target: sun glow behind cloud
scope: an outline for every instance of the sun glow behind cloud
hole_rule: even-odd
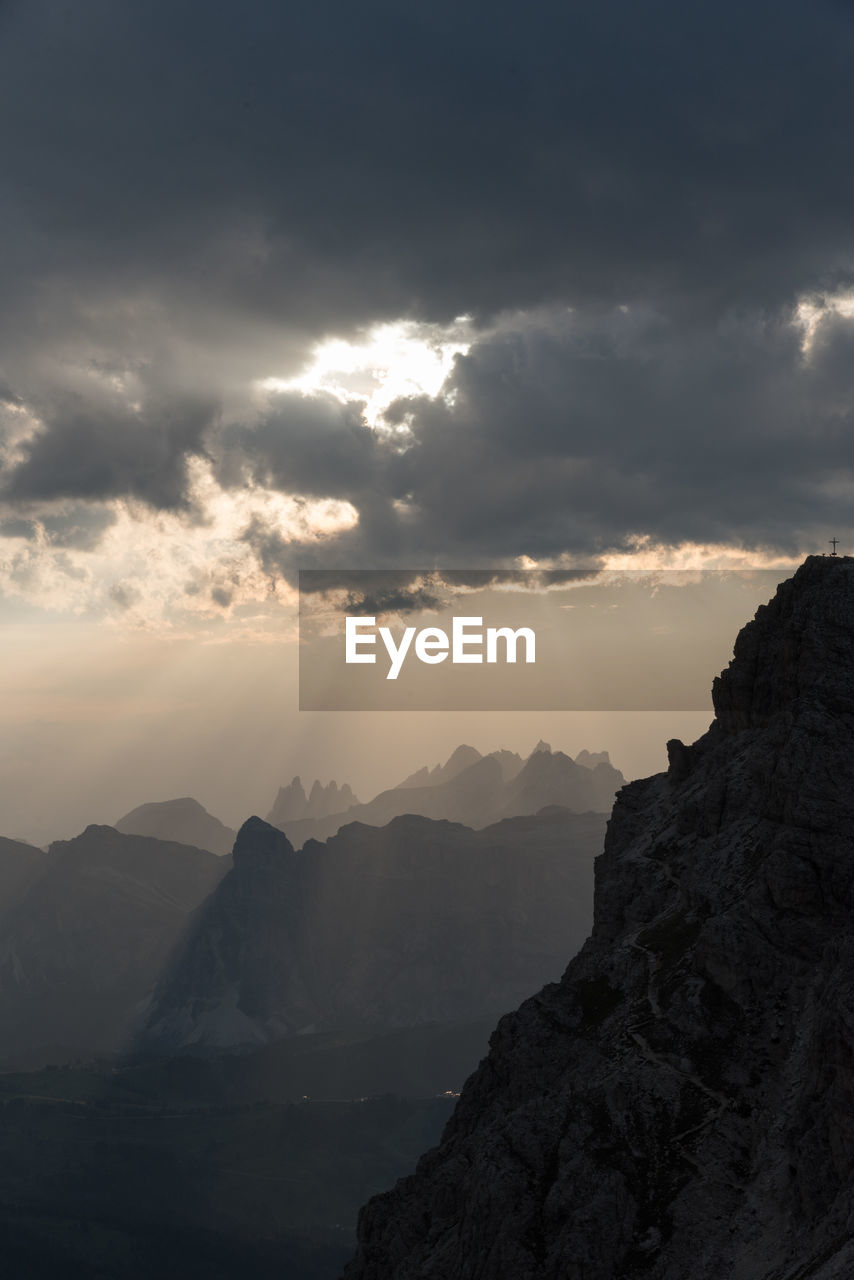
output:
[[[801,347],[805,357],[809,357],[816,339],[817,332],[822,322],[834,316],[840,316],[846,319],[854,319],[854,293],[801,298],[796,308],[794,318],[795,322],[802,331]]]
[[[217,467],[217,429],[201,442],[211,457],[189,456],[188,512],[157,511],[126,497],[89,505],[102,511],[103,526],[86,546],[73,546],[56,534],[56,519],[74,520],[74,503],[50,501],[42,508],[6,509],[6,534],[0,538],[0,595],[53,612],[109,617],[116,625],[164,629],[240,623],[242,612],[273,612],[294,605],[293,588],[260,564],[258,551],[246,534],[254,520],[295,555],[288,560],[298,564],[300,549],[328,545],[334,560],[335,539],[359,523],[359,510],[348,500],[277,490],[275,479],[228,481]],[[367,328],[360,338],[330,337],[311,350],[301,370],[289,376],[243,377],[233,419],[245,423],[249,433],[279,393],[336,400],[351,407],[392,452],[404,452],[414,440],[406,419],[387,411],[400,398],[423,397],[451,403],[453,363],[490,335],[462,315],[448,326],[399,320]],[[642,532],[619,549],[533,560],[521,554],[515,563],[522,568],[590,566],[616,570],[778,568],[792,563],[788,557],[761,549],[746,551],[730,545],[693,542],[667,544]],[[811,358],[823,324],[835,317],[854,318],[854,294],[803,297],[791,319],[800,333],[805,362]],[[26,404],[11,399],[3,403],[5,453],[0,462],[14,467],[42,426]],[[81,376],[105,383],[119,402],[136,411],[141,394],[138,375],[81,366]],[[532,326],[548,326],[553,313],[515,312],[494,320],[492,337],[525,335]],[[407,494],[389,503],[400,530],[414,525],[420,510]],[[275,429],[287,434],[289,427],[285,418]]]
[[[61,547],[52,536],[50,518],[67,514],[74,504],[53,502],[43,511],[29,511],[22,521],[30,527],[0,537],[0,594],[55,613],[104,613],[125,625],[170,627],[223,614],[247,605],[294,604],[294,593],[283,580],[263,571],[244,533],[255,519],[285,544],[316,545],[356,526],[359,512],[349,501],[284,493],[252,483],[238,489],[221,486],[208,459],[190,457],[189,513],[156,512],[124,498],[102,503],[108,527],[93,548]],[[271,392],[296,391],[305,396],[330,394],[343,403],[359,403],[364,421],[375,431],[406,437],[406,424],[388,425],[383,415],[393,401],[405,396],[439,396],[457,356],[468,351],[471,343],[470,321],[463,315],[448,327],[401,320],[367,329],[362,341],[332,338],[316,347],[304,368],[291,378],[267,377],[247,387],[246,403],[249,421]],[[6,403],[5,464],[20,462],[21,448],[41,425],[25,406]],[[134,408],[138,390],[135,380],[108,376],[109,389]],[[88,367],[80,374],[103,380],[100,370]]]
[[[595,568],[602,572],[652,572],[662,570],[687,571],[712,570],[762,570],[788,569],[797,563],[791,557],[764,550],[744,550],[724,544],[704,544],[687,541],[674,545],[657,542],[647,535],[637,535],[626,550],[607,552],[592,556],[563,556],[536,560],[528,556],[519,556],[516,562],[517,568],[529,570],[574,569]]]
[[[411,396],[438,396],[452,369],[455,356],[468,352],[472,341],[469,319],[462,315],[450,326],[428,325],[405,321],[383,324],[368,330],[362,343],[331,338],[316,347],[310,364],[292,378],[267,377],[258,384],[262,391],[298,391],[306,395],[325,392],[333,395],[342,402],[364,402],[363,418],[374,429],[384,429],[383,415],[396,398]]]
[[[119,502],[111,503],[114,519],[94,550],[76,550],[53,545],[43,523],[34,520],[35,537],[6,537],[0,556],[0,589],[5,595],[51,611],[79,614],[104,613],[125,624],[172,629],[195,619],[203,622],[245,606],[295,603],[295,592],[281,579],[274,580],[263,572],[243,534],[253,518],[260,518],[286,542],[317,543],[355,525],[359,516],[350,503],[334,499],[306,499],[260,488],[225,490],[218,485],[207,461],[192,460],[190,494],[197,515],[156,513]]]

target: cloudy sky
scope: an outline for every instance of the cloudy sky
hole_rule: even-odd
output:
[[[851,162],[854,11],[848,3],[463,3],[223,3],[195,0],[5,0],[0,7],[0,123],[3,163],[0,245],[0,574],[5,685],[14,704],[0,727],[10,755],[23,726],[54,724],[61,699],[89,710],[91,734],[133,714],[123,702],[96,716],[97,666],[145,667],[144,653],[207,644],[236,664],[288,633],[299,567],[586,565],[787,565],[836,536],[853,545],[851,413],[854,354],[854,166]]]

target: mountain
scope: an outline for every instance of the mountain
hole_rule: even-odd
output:
[[[398,785],[398,789],[426,786],[435,786],[451,780],[455,776],[479,761],[483,757],[477,749],[467,745],[462,745],[456,748],[444,765],[437,764],[432,770],[425,766],[409,776]]]
[[[502,801],[503,812],[508,815],[537,812],[542,806],[557,804],[577,811],[592,810],[600,812],[610,811],[616,793],[624,783],[623,775],[608,763],[599,763],[592,769],[578,764],[561,751],[553,752],[547,747],[534,750],[521,770],[506,787]]]
[[[289,785],[279,789],[276,799],[267,819],[272,825],[280,826],[285,823],[307,819],[323,819],[330,815],[343,813],[359,802],[347,783],[339,787],[334,779],[325,787],[316,779],[307,798],[300,777],[296,775]]]
[[[128,1033],[140,1004],[150,991],[191,912],[204,900],[230,866],[230,860],[186,845],[119,833],[108,826],[91,826],[75,839],[52,844],[40,875],[8,912],[0,939],[0,1024],[3,1028],[0,1052],[4,1058],[29,1054],[41,1047],[55,1051],[104,1051],[119,1048]]]
[[[500,765],[504,782],[510,782],[521,770],[525,762],[519,754],[505,749],[500,749],[489,753],[491,759],[495,759]]]
[[[194,799],[187,797],[169,801],[143,804],[122,817],[115,825],[115,829],[125,834],[142,836],[191,845],[218,855],[224,855],[231,852],[236,833],[210,814]]]
[[[0,916],[9,910],[41,872],[46,860],[45,855],[40,849],[20,841],[0,837]]]
[[[348,1280],[550,1278],[677,1280],[842,1280],[854,1274],[854,796],[850,781],[854,744],[854,559],[811,557],[739,634],[732,663],[713,686],[715,721],[691,747],[672,740],[668,773],[628,785],[618,796],[597,870],[593,934],[562,977],[498,1023],[487,1059],[468,1082],[439,1147],[421,1159],[416,1174],[362,1209],[358,1255],[346,1272]]]
[[[602,846],[605,816],[552,809],[532,817],[511,819],[477,832],[458,824],[412,816],[399,817],[380,829],[353,822],[325,844],[310,842],[297,854],[283,833],[254,817],[242,826],[234,850],[234,866],[195,918],[193,930],[157,988],[143,1044],[160,1051],[192,1045],[227,1046],[259,1044],[295,1035],[352,1028],[375,1030],[482,1019],[512,1004],[538,983],[560,973],[566,953],[581,943],[589,928],[593,861]]]
[[[608,751],[596,752],[592,753],[585,750],[581,750],[574,759],[576,764],[589,769],[594,769],[599,765],[606,765],[610,766],[611,763]]]
[[[347,823],[355,821],[374,826],[383,826],[399,815],[410,814],[462,823],[478,829],[507,817],[535,813],[545,806],[561,805],[579,812],[609,812],[616,792],[624,782],[622,774],[608,763],[592,769],[576,765],[571,758],[541,742],[525,762],[512,752],[498,751],[482,757],[473,747],[459,747],[443,766],[409,775],[408,783],[379,793],[373,800],[320,820],[308,819],[283,821],[280,826],[297,849],[311,839],[326,840]]]

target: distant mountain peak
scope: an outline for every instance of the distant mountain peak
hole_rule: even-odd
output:
[[[176,799],[142,804],[118,820],[114,828],[126,834],[136,835],[188,844],[221,855],[229,853],[235,838],[235,832],[209,813],[198,801],[191,797],[181,797]]]
[[[585,749],[579,752],[575,757],[575,763],[580,766],[590,769],[594,769],[600,765],[611,766],[609,751],[591,752]]]
[[[119,831],[103,824],[92,824],[72,840],[53,842],[47,855],[28,858],[34,872],[23,886],[9,886],[8,858],[0,840],[0,896],[7,896],[8,905],[0,934],[0,1021],[3,1027],[3,1053],[38,1050],[47,1045],[77,1047],[81,1051],[118,1051],[126,1042],[157,977],[184,928],[186,921],[228,870],[228,860],[203,849]]]
[[[251,816],[242,825],[238,831],[233,850],[234,867],[244,866],[248,860],[256,862],[289,856],[294,853],[293,847],[284,832],[257,816]]]
[[[273,805],[267,816],[267,822],[280,827],[285,823],[307,819],[322,819],[331,814],[342,812],[359,803],[349,784],[343,784],[340,788],[334,779],[325,785],[318,779],[314,781],[307,796],[303,787],[300,776],[296,775],[288,786],[280,788]]]
[[[443,764],[438,764],[432,769],[424,766],[406,777],[396,788],[401,790],[415,787],[437,786],[449,781],[470,767],[483,757],[476,748],[466,744],[460,744]]]
[[[501,824],[476,832],[461,824],[407,813],[378,828],[354,820],[325,843],[310,842],[296,855],[284,834],[254,816],[241,827],[234,846],[234,865],[195,918],[184,945],[157,987],[145,1036],[149,1047],[247,1044],[273,1041],[304,1032],[360,1027],[386,1028],[466,1020],[513,1004],[530,985],[561,972],[564,947],[580,942],[588,928],[593,866],[605,826],[605,815],[578,815],[562,810],[526,819],[524,830]],[[499,763],[487,757],[470,767],[500,777]]]

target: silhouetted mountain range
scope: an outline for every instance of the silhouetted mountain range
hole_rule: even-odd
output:
[[[556,796],[572,811],[604,808],[621,776],[605,762],[590,771],[542,743],[525,762],[505,751],[484,756],[462,746],[433,776],[445,779],[429,786],[398,787],[349,812],[368,814],[377,825],[350,822],[327,846],[310,840],[299,857],[278,830],[255,819],[242,828],[233,874],[208,903],[204,901],[230,867],[231,859],[217,856],[232,843],[230,830],[190,798],[140,806],[120,820],[123,831],[91,825],[79,838],[53,844],[48,854],[16,841],[0,841],[0,1012],[6,1031],[0,1049],[4,1058],[65,1061],[76,1053],[116,1051],[133,1035],[159,982],[145,1044],[179,1049],[193,1043],[224,1047],[268,1042],[309,1030],[386,1028],[482,1019],[497,1014],[551,974],[589,928],[592,862],[604,835],[604,813],[573,813],[551,804]],[[307,800],[298,779],[285,792],[295,811],[353,795],[348,789],[316,784]],[[260,855],[271,839],[278,853],[272,860]],[[206,903],[185,940],[190,914]],[[178,942],[181,959],[162,970]],[[308,818],[309,830],[325,821]]]
[[[169,801],[143,804],[122,817],[115,825],[115,829],[124,833],[183,843],[221,855],[230,854],[237,833],[208,812],[194,799],[186,797]]]
[[[411,814],[463,823],[477,829],[511,816],[536,813],[545,806],[560,805],[578,812],[609,812],[617,790],[625,783],[622,774],[611,765],[605,752],[593,768],[575,761],[541,741],[526,760],[511,752],[499,751],[483,756],[470,746],[459,746],[444,765],[417,771],[395,787],[379,793],[373,800],[320,819],[286,820],[276,824],[271,816],[267,819],[282,829],[297,849],[310,839],[326,840],[347,823],[356,821],[379,827],[399,816]]]
[[[344,812],[359,802],[347,783],[339,787],[334,779],[325,787],[319,780],[315,780],[307,797],[300,778],[296,775],[289,786],[280,788],[273,806],[267,818],[267,822],[280,827],[283,823],[305,819],[317,819]]]
[[[432,769],[425,766],[416,771],[397,785],[401,789],[426,786],[436,786],[449,781],[482,758],[481,754],[477,749],[467,745],[461,745],[455,749],[444,765],[438,764]],[[523,762],[521,757],[515,753],[503,752],[501,754],[509,757],[518,762],[520,769]]]
[[[297,1280],[332,1280],[351,1251],[356,1208],[370,1190],[393,1182],[437,1138],[456,1092],[482,1055],[493,1019],[533,987],[558,973],[590,928],[594,859],[602,847],[606,815],[554,806],[475,829],[451,821],[408,814],[379,827],[350,822],[325,845],[311,840],[297,853],[279,830],[254,818],[242,826],[232,856],[222,857],[234,834],[190,798],[140,806],[121,820],[122,832],[98,825],[43,852],[21,842],[0,840],[0,1039],[3,1169],[0,1179],[0,1236],[9,1273],[47,1277],[174,1274],[214,1277],[287,1274]],[[527,763],[511,752],[457,751],[428,784],[385,794],[481,819],[561,793],[589,809],[592,773],[542,746]],[[313,813],[355,798],[348,788],[316,782],[307,798],[298,779],[279,796],[283,811]]]
[[[230,860],[187,845],[123,834],[107,826],[91,826],[74,840],[55,842],[46,855],[30,850],[38,870],[6,912],[0,937],[0,1054],[5,1058],[44,1047],[62,1052],[118,1049],[122,1045],[139,1006],[150,991],[190,914],[207,896],[230,865]]]
[[[0,920],[41,872],[46,856],[42,851],[26,843],[0,837]]]
[[[158,986],[144,1041],[155,1048],[255,1044],[297,1034],[350,1027],[387,1028],[482,1018],[518,1001],[531,986],[561,971],[567,953],[580,944],[589,929],[593,860],[601,847],[605,817],[553,808],[532,817],[513,818],[476,832],[458,824],[404,815],[379,829],[352,822],[324,845],[311,841],[297,854],[282,832],[254,817],[242,826],[234,850],[234,867],[198,914],[185,945]],[[477,765],[501,772],[496,761],[484,760]]]
[[[347,1271],[348,1280],[506,1280],[510,1277],[648,1280],[847,1280],[854,1272],[854,795],[850,783],[854,738],[854,559],[811,557],[739,635],[732,663],[714,685],[715,722],[693,746],[670,742],[668,772],[627,786],[618,796],[597,870],[594,933],[563,976],[499,1022],[488,1058],[470,1079],[438,1149],[423,1157],[416,1173],[362,1210],[359,1254]]]

